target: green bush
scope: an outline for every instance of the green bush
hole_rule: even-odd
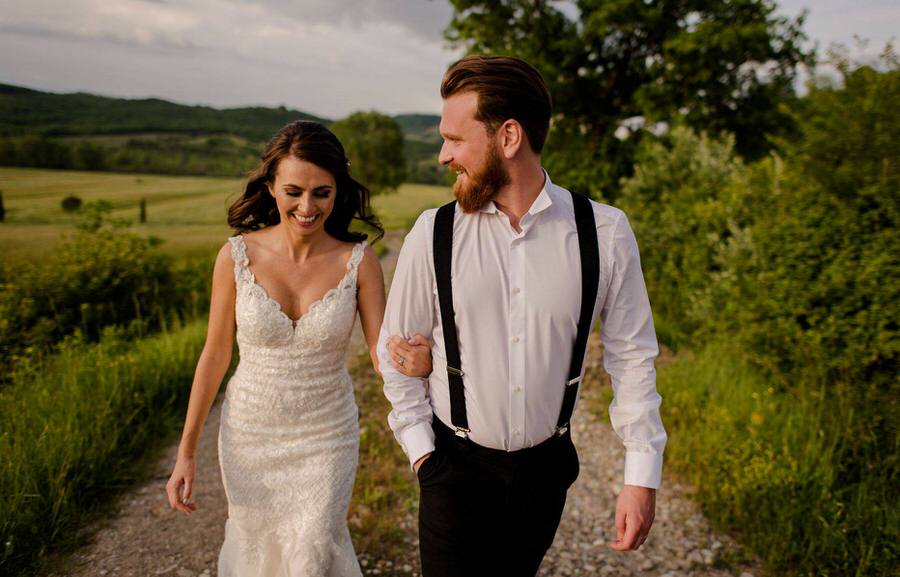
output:
[[[63,211],[71,213],[76,212],[80,209],[82,205],[82,200],[78,196],[71,195],[64,198],[61,202],[61,206]]]
[[[900,133],[900,70],[878,72],[869,67],[845,68],[842,88],[814,88],[794,115],[804,138],[788,147],[783,167],[770,160],[755,183],[766,203],[742,240],[723,253],[723,273],[714,279],[722,291],[714,303],[725,308],[721,321],[754,355],[755,360],[786,386],[805,378],[844,383],[858,389],[861,402],[868,403],[897,390],[896,373],[900,352],[897,324],[900,314],[900,141],[895,136]]]
[[[735,155],[733,138],[714,138],[696,134],[684,127],[677,127],[661,140],[645,139],[637,151],[634,177],[623,181],[618,204],[628,215],[640,245],[642,265],[655,313],[666,320],[668,345],[675,347],[686,342],[709,321],[708,312],[698,298],[709,283],[711,274],[718,270],[717,253],[735,230],[750,217],[748,203],[740,197],[747,191],[742,182],[746,169]]]
[[[191,318],[204,309],[208,300],[208,272],[198,272],[207,266],[196,263],[174,266],[169,258],[152,250],[153,240],[143,238],[104,222],[105,205],[87,204],[81,228],[62,244],[49,260],[30,267],[17,267],[14,275],[7,271],[0,276],[0,364],[7,372],[21,358],[45,353],[65,337],[76,334],[88,341],[97,340],[105,326],[129,326],[136,335],[162,328],[175,317]]]

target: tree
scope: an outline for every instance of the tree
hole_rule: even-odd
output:
[[[404,182],[406,175],[406,163],[404,155],[404,138],[401,128],[393,118],[374,111],[368,112],[356,112],[344,119],[333,123],[330,128],[341,141],[351,164],[351,175],[369,188],[373,194],[391,192]]]
[[[794,95],[792,87],[798,65],[812,62],[812,56],[803,49],[802,15],[793,20],[773,14],[777,6],[770,0],[577,0],[568,3],[549,0],[450,0],[455,14],[445,34],[452,43],[467,47],[470,53],[497,53],[522,57],[540,69],[553,94],[555,111],[544,160],[557,179],[574,188],[613,200],[621,177],[628,175],[636,143],[651,123],[683,119],[689,127],[715,135],[727,131],[735,135],[737,152],[753,160],[771,149],[768,134],[782,132],[791,124],[778,104]]]

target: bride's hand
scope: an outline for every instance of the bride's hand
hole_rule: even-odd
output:
[[[184,513],[188,516],[197,509],[197,505],[191,499],[194,479],[195,477],[195,459],[190,457],[179,457],[176,462],[174,469],[170,478],[166,485],[166,491],[170,505],[175,509]]]
[[[422,334],[417,334],[407,340],[399,336],[392,336],[388,342],[388,348],[391,355],[393,366],[404,375],[423,378],[428,376],[432,371],[431,347],[429,341]]]

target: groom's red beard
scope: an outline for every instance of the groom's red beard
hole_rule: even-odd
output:
[[[461,209],[466,213],[472,213],[477,211],[486,203],[494,199],[503,187],[509,184],[510,178],[508,170],[504,167],[499,153],[495,147],[490,147],[486,164],[483,170],[477,174],[466,173],[465,184],[458,179],[455,183],[453,189],[454,194]],[[449,168],[454,172],[460,169],[459,165],[451,164]]]

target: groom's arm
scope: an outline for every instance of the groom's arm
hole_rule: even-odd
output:
[[[432,235],[435,210],[428,210],[421,215],[406,238],[400,252],[388,298],[377,347],[377,353],[384,383],[384,394],[393,406],[388,418],[391,429],[410,461],[411,466],[421,457],[434,450],[434,434],[431,427],[432,407],[426,392],[425,382],[421,379],[404,375],[394,368],[387,344],[391,336],[398,335],[408,339],[418,333],[430,338],[433,332],[434,316]]]
[[[615,396],[609,410],[611,424],[626,448],[625,471],[625,484],[617,499],[615,522],[616,538],[608,543],[609,548],[620,551],[635,550],[642,546],[652,526],[655,513],[655,493],[660,483],[663,453],[667,438],[659,413],[661,399],[656,390],[656,377],[654,362],[659,353],[649,301],[641,269],[637,244],[626,215],[619,210],[612,227],[603,227],[611,232],[604,245],[608,247],[609,285],[601,311],[601,337],[604,344],[604,365],[611,378]]]
[[[661,398],[656,389],[656,374],[654,363],[659,351],[649,301],[641,268],[637,243],[625,213],[619,212],[615,222],[609,229],[609,236],[601,239],[601,247],[607,247],[607,260],[610,272],[608,290],[600,312],[601,324],[601,336],[604,346],[604,366],[611,378],[614,397],[609,409],[611,424],[626,448],[624,484],[654,489],[660,485],[664,449],[667,438],[659,413]]]

